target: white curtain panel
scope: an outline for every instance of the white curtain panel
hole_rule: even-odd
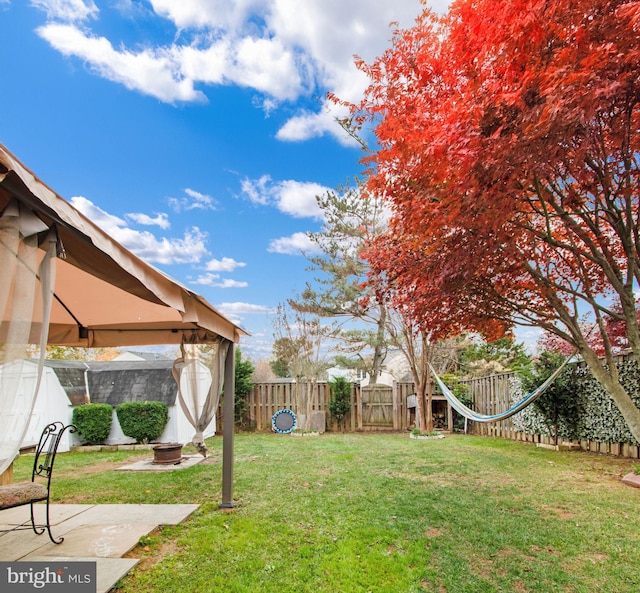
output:
[[[55,279],[55,268],[57,241],[55,233],[28,209],[19,206],[16,201],[11,201],[0,217],[0,269],[2,277],[0,284],[0,311],[4,320],[0,329],[0,475],[8,468],[16,457],[28,427],[41,380],[47,341],[48,324]],[[36,318],[43,320],[40,326],[40,348],[37,381],[31,386],[22,381],[24,364],[34,317],[34,307],[42,307]],[[47,232],[43,251],[38,249],[38,237]]]
[[[181,344],[181,356],[174,361],[173,372],[178,388],[178,398],[186,418],[196,431],[191,441],[200,453],[206,456],[207,450],[204,440],[204,432],[212,421],[218,408],[224,384],[224,370],[226,357],[229,350],[230,341],[222,339],[216,344],[215,350],[208,359],[209,363],[208,370],[204,365],[203,361],[199,358],[196,349]]]

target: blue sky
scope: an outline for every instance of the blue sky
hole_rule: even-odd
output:
[[[360,172],[361,149],[350,143],[334,119],[341,114],[325,100],[328,90],[347,100],[356,100],[367,82],[352,64],[355,53],[369,62],[389,46],[392,20],[408,27],[423,8],[418,0],[148,0],[0,0],[0,53],[3,65],[0,99],[0,141],[45,182],[132,251],[197,292],[253,335],[240,343],[243,351],[255,360],[271,356],[273,309],[302,289],[309,277],[301,251],[309,247],[305,233],[319,230],[323,221],[313,196],[338,187]],[[441,11],[447,2],[436,0],[429,5]]]

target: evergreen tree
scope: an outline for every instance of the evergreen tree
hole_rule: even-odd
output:
[[[360,359],[372,382],[376,381],[387,353],[388,339],[386,328],[387,309],[384,303],[380,303],[366,284],[368,265],[361,255],[362,248],[386,227],[386,215],[382,202],[368,195],[357,179],[355,187],[348,187],[316,198],[325,220],[322,230],[308,235],[320,252],[306,256],[311,264],[309,270],[316,274],[313,283],[308,283],[300,298],[290,300],[289,305],[296,310],[326,318],[339,319],[347,323],[356,322],[358,326],[341,331],[339,348],[347,354]]]
[[[329,404],[329,410],[332,416],[337,422],[342,432],[345,432],[345,422],[347,414],[351,411],[351,397],[352,385],[343,377],[336,377],[334,380],[329,382],[331,392],[331,396]]]
[[[242,354],[239,346],[235,351],[235,422],[237,426],[244,427],[247,421],[247,415],[248,409],[247,398],[253,387],[251,378],[255,368],[250,359],[242,359]]]

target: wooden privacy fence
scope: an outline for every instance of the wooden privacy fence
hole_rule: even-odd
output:
[[[351,399],[351,412],[346,416],[345,429],[350,432],[393,431],[404,431],[412,429],[415,424],[415,410],[411,405],[412,396],[415,392],[413,383],[395,383],[391,386],[381,385],[361,388],[357,383],[352,386]],[[328,382],[319,382],[311,385],[299,384],[300,392],[296,396],[296,384],[292,382],[256,383],[247,398],[249,424],[255,430],[267,432],[272,430],[271,419],[278,410],[288,408],[299,414],[321,411],[325,414],[327,430],[336,431],[340,429],[329,413],[330,389]],[[473,410],[483,414],[496,414],[509,408],[513,404],[510,393],[516,373],[505,373],[461,382],[468,387]],[[550,438],[544,435],[524,433],[515,430],[513,422],[510,418],[499,422],[489,423],[469,422],[469,431],[475,434],[550,445]],[[583,450],[633,458],[640,458],[640,448],[635,445],[589,441],[581,441],[573,444]],[[452,410],[445,398],[434,390],[433,401],[434,426],[439,429],[452,429]]]
[[[490,415],[505,411],[515,403],[511,398],[511,389],[516,376],[515,371],[461,382],[467,385],[472,402],[471,407],[479,413]],[[525,433],[515,430],[512,417],[498,422],[484,423],[471,422],[471,433],[480,435],[497,437],[550,446],[553,445],[551,437],[547,435]],[[636,459],[640,457],[640,448],[636,445],[625,443],[613,443],[585,440],[573,441],[568,445],[587,451]]]
[[[415,420],[415,412],[411,406],[411,395],[415,393],[412,383],[395,383],[391,386],[387,385],[375,385],[362,387],[353,383],[351,395],[351,412],[346,416],[345,425],[346,431],[404,431],[413,428]],[[330,416],[329,405],[331,394],[328,382],[316,382],[309,387],[306,383],[280,382],[256,383],[247,398],[247,414],[250,426],[258,431],[272,431],[272,416],[280,409],[289,408],[298,415],[317,412],[324,412],[326,417],[326,425],[329,430],[339,431],[337,424]],[[450,428],[451,409],[442,395],[434,393],[434,418],[442,425],[438,428]]]
[[[511,397],[511,387],[516,375],[515,371],[484,377],[461,381],[467,388],[472,402],[470,407],[479,414],[492,415],[502,412],[510,408],[512,404]],[[483,423],[472,423],[472,433],[488,436],[511,438],[510,434],[514,432],[513,422],[511,418],[499,422]]]
[[[290,409],[297,414],[303,414],[307,408],[314,412],[318,411],[325,412],[327,419],[329,423],[329,410],[330,392],[329,385],[325,382],[314,383],[309,386],[305,384],[297,384],[293,382],[254,383],[253,388],[247,397],[247,414],[250,426],[258,431],[272,431],[272,417],[280,409]],[[303,396],[311,399],[309,408],[305,405],[307,401],[302,401]],[[354,388],[352,388],[352,402],[354,395]],[[347,418],[347,427],[350,419]],[[302,405],[305,409],[300,409]]]

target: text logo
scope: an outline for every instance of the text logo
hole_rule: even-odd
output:
[[[97,573],[97,566],[95,561],[81,561],[75,562],[67,561],[65,562],[0,562],[0,592],[5,593],[31,593],[35,592],[52,593],[96,593]]]

